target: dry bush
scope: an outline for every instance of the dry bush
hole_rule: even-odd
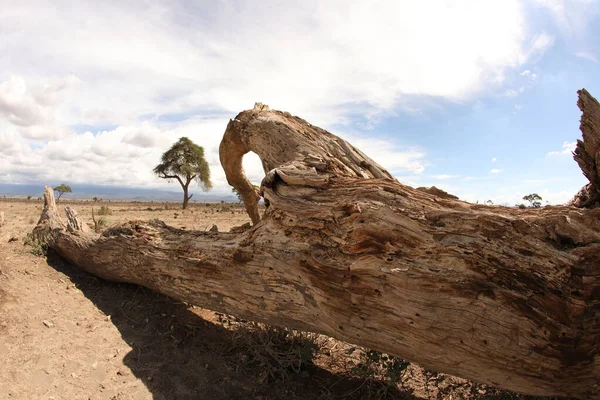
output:
[[[92,207],[92,215],[93,227],[94,231],[98,233],[104,228],[108,225],[108,221],[105,218],[101,217],[97,219],[96,218],[94,213],[94,209]],[[105,213],[110,211],[107,206],[102,206],[100,211],[102,211]],[[103,208],[106,207],[103,211]],[[97,213],[100,215],[100,212]],[[102,214],[105,215],[107,214]]]
[[[219,321],[231,329],[231,346],[229,351],[237,357],[240,365],[249,372],[258,373],[257,379],[263,383],[278,381],[282,382],[288,380],[294,375],[302,373],[308,366],[313,365],[313,360],[320,347],[319,340],[321,335],[272,326],[260,323],[244,321],[231,316],[219,315]]]
[[[39,256],[44,256],[47,254],[48,246],[46,242],[40,241],[34,237],[31,233],[28,233],[23,240],[23,244],[26,246],[30,246],[29,252],[34,255]]]
[[[108,206],[104,205],[102,205],[97,213],[97,215],[112,215],[112,211]]]

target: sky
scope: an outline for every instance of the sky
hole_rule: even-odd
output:
[[[600,0],[406,0],[250,1],[216,0],[73,1],[1,0],[0,5],[0,183],[45,184],[69,183],[76,192],[77,183],[181,191],[177,183],[158,179],[151,172],[162,154],[182,135],[204,147],[212,171],[213,194],[231,194],[218,159],[218,146],[229,119],[258,102],[297,115],[347,140],[385,167],[405,185],[441,187],[467,201],[514,205],[525,195],[536,191],[549,204],[566,203],[586,182],[570,154],[580,134],[576,91],[584,87],[593,95],[600,96]],[[247,175],[256,184],[265,176],[257,156],[250,154],[243,159]]]

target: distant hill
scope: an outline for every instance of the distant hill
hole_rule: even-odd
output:
[[[96,197],[108,200],[139,201],[170,201],[177,202],[182,201],[183,192],[170,191],[155,189],[150,189],[108,186],[77,184],[71,184],[74,193],[65,194],[65,197],[76,199],[89,199]],[[23,197],[32,196],[33,198],[42,197],[44,189],[44,184],[4,184],[0,183],[0,197]],[[224,195],[204,193],[195,193],[191,201],[206,202],[236,202],[239,200],[233,195]]]

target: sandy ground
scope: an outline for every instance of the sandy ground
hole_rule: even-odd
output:
[[[354,372],[351,356],[346,353],[350,345],[325,337],[318,337],[319,349],[313,364],[285,379],[265,379],[267,373],[251,361],[263,357],[242,344],[261,342],[263,334],[245,330],[247,323],[179,302],[137,286],[103,281],[66,264],[52,253],[47,257],[31,254],[32,247],[24,244],[24,239],[37,223],[43,204],[38,201],[0,199],[0,211],[4,211],[6,222],[0,230],[0,399],[287,399],[353,399],[374,398],[387,394],[388,398],[415,399],[524,399],[528,397],[500,391],[447,375],[432,373],[411,364],[405,371],[401,385],[390,388],[375,377],[366,378]],[[180,229],[208,230],[215,223],[221,232],[250,221],[240,206],[224,204],[192,204],[188,210],[180,210],[177,204],[128,202],[71,202],[63,200],[61,206],[72,205],[90,225],[92,206],[97,214],[102,204],[110,208],[111,215],[95,215],[110,225],[133,219],[149,220],[157,218]]]

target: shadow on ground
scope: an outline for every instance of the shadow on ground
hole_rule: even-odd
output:
[[[262,382],[260,378],[265,372],[248,366],[246,355],[235,349],[232,333],[221,324],[205,319],[198,315],[186,304],[136,285],[114,283],[102,280],[68,264],[51,252],[47,259],[50,266],[67,275],[82,293],[108,316],[132,349],[124,358],[124,362],[136,377],[143,382],[156,400],[205,399],[216,400],[243,399],[270,400],[323,399],[366,399],[379,397],[376,389],[382,388],[381,383],[352,377],[344,373],[336,374],[313,365],[301,374],[296,374],[286,381]],[[466,392],[470,400],[570,400],[558,398],[526,396],[472,383]],[[385,398],[396,399],[418,399],[407,390],[403,392],[388,387]],[[430,398],[440,399],[458,398],[450,386]],[[440,374],[438,380],[446,379]]]
[[[259,376],[264,375],[263,371],[251,370],[244,364],[244,356],[232,351],[232,332],[219,324],[205,320],[191,310],[188,305],[136,285],[111,283],[95,277],[66,263],[53,253],[48,255],[48,264],[69,277],[82,293],[103,312],[108,315],[132,350],[124,358],[124,362],[136,377],[145,384],[156,400],[169,399],[286,399],[365,399],[376,395],[372,388],[374,383],[342,375],[337,375],[312,365],[302,374],[294,374],[290,380],[267,383],[261,382]],[[395,391],[388,394],[388,398],[401,399],[416,399],[412,394]]]

